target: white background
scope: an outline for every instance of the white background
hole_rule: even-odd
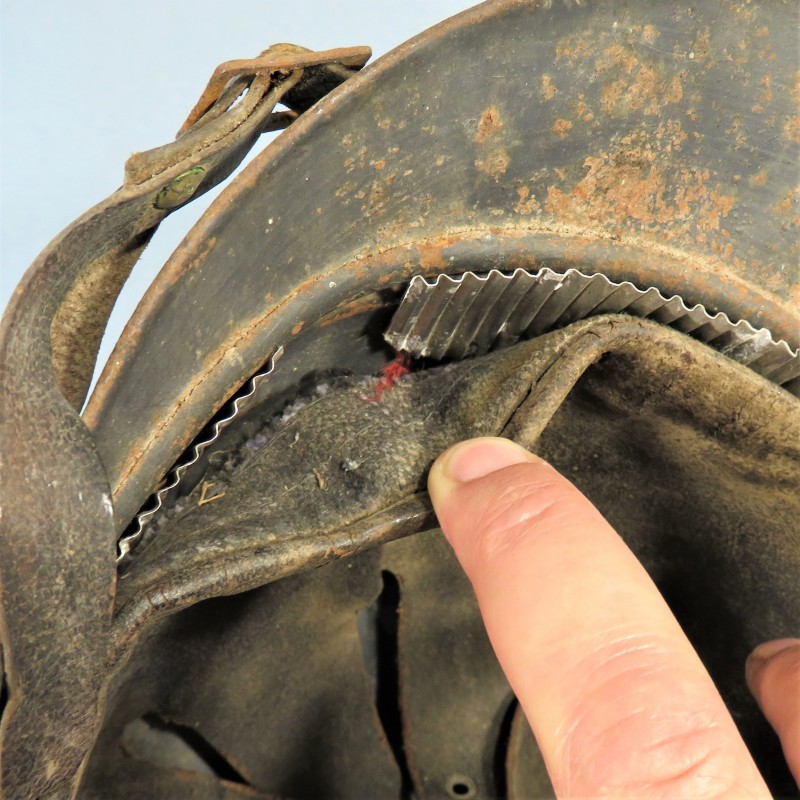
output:
[[[231,59],[253,57],[274,42],[293,42],[316,50],[363,44],[373,47],[373,59],[436,23],[472,5],[468,0],[339,0],[229,0],[207,4],[196,0],[74,0],[1,0],[0,19],[2,41],[0,161],[0,309],[4,309],[10,295],[29,263],[63,227],[121,185],[123,165],[129,154],[170,142],[218,63]],[[216,189],[166,219],[135,269],[115,308],[99,355],[101,365],[142,294],[171,252],[221,188]],[[267,141],[266,135],[253,150],[257,152]]]

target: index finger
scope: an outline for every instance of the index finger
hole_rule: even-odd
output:
[[[556,790],[560,797],[769,797],[769,793],[714,684],[653,582],[627,546],[589,501],[552,467],[508,440],[477,439],[454,446],[437,461],[430,473],[429,490],[442,528],[473,585],[492,644],[536,736]]]

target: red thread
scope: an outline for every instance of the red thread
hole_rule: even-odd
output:
[[[410,372],[410,364],[411,360],[408,354],[400,352],[394,360],[385,366],[381,371],[381,377],[376,385],[372,396],[364,398],[365,402],[380,402],[385,392],[391,389],[402,376]]]

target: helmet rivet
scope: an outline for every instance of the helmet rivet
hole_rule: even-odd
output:
[[[163,210],[170,210],[187,201],[193,196],[202,181],[206,168],[198,166],[185,171],[177,176],[165,187],[160,190],[156,196],[154,204],[156,208]]]

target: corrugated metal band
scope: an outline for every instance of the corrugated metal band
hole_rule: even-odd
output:
[[[520,269],[508,274],[497,270],[481,274],[470,272],[454,277],[444,274],[430,280],[418,275],[412,279],[384,337],[397,350],[418,357],[457,359],[486,353],[494,348],[539,335],[581,319],[608,313],[622,313],[663,323],[703,342],[800,397],[800,355],[783,340],[776,341],[768,330],[755,327],[743,320],[733,323],[725,313],[710,314],[701,304],[690,307],[678,296],[666,297],[655,287],[641,289],[629,282],[615,283],[602,274],[586,275],[574,269],[561,273],[545,268],[535,273]]]
[[[202,454],[239,415],[249,407],[258,387],[274,370],[276,364],[283,354],[283,347],[279,347],[270,358],[264,368],[250,378],[238,392],[233,396],[195,440],[190,447],[171,469],[156,492],[151,496],[118,541],[117,564],[129,556],[141,539],[144,528],[151,519],[161,508],[167,495],[179,485],[186,471],[198,461]]]

